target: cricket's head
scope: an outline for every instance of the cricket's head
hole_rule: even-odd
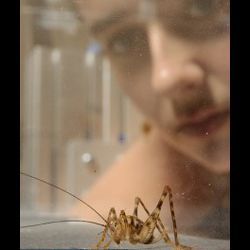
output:
[[[118,219],[117,220],[113,220],[108,223],[108,226],[110,230],[110,234],[113,240],[118,244],[120,244],[120,242],[123,238],[124,232],[123,227]]]
[[[116,233],[117,231],[121,231],[121,227],[122,229],[120,222],[117,220],[113,220],[115,221],[110,221],[109,223],[109,227],[112,233]]]

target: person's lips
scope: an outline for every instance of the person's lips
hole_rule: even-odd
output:
[[[193,136],[206,137],[210,135],[214,132],[218,130],[227,120],[229,116],[229,110],[220,111],[210,110],[206,110],[208,111],[203,111],[197,112],[187,118],[183,118],[179,120],[179,124],[180,124],[177,129],[177,131],[183,134],[189,135]]]

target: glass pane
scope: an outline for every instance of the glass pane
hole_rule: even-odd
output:
[[[100,241],[100,248],[107,243],[114,248],[120,240],[125,248],[146,248],[157,241],[152,247],[160,249],[180,244],[199,249],[229,249],[229,180],[230,172],[229,149],[230,87],[229,83],[230,59],[229,55],[230,5],[229,0],[102,0],[39,0],[35,1],[21,0],[21,41],[21,178],[21,225],[28,225],[47,221],[81,219],[103,224],[95,225],[84,222],[65,222],[21,228],[21,247],[64,248],[96,246],[102,236],[97,234],[106,223],[108,230],[105,242]],[[57,232],[57,236],[51,238],[52,232]]]

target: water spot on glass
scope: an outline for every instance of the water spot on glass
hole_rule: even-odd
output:
[[[84,163],[90,163],[93,159],[92,155],[89,153],[84,153],[81,158]]]

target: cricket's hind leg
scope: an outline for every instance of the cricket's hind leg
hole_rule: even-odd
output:
[[[164,191],[168,193],[169,195],[169,204],[170,208],[171,216],[173,227],[175,242],[175,247],[174,245],[175,250],[189,250],[193,249],[191,247],[182,245],[179,243],[177,231],[177,227],[175,215],[173,201],[173,197],[171,188],[169,186],[165,186],[164,189]]]
[[[160,213],[164,200],[167,196],[168,192],[167,188],[165,187],[162,194],[160,199],[158,202],[156,207],[152,213],[150,215],[147,209],[143,203],[140,198],[136,198],[135,203],[134,216],[137,216],[138,210],[138,205],[141,204],[146,212],[149,216],[145,222],[144,223],[142,228],[140,232],[140,235],[141,243],[147,244],[155,241],[153,236],[152,238],[155,228],[156,227],[162,236],[165,242],[172,245],[173,244],[169,237],[165,228],[159,217]],[[160,225],[159,227],[157,223],[157,221]]]
[[[177,228],[174,210],[174,208],[171,189],[169,186],[165,186],[160,199],[156,207],[152,213],[150,214],[146,207],[142,201],[139,197],[136,197],[135,202],[135,206],[133,215],[137,217],[138,215],[138,208],[139,204],[141,204],[145,211],[149,216],[149,217],[144,224],[145,224],[145,227],[149,227],[155,226],[158,230],[166,243],[174,246],[176,250],[187,250],[192,248],[180,245],[178,238],[177,232]],[[173,225],[173,228],[175,241],[174,245],[167,233],[167,231],[160,218],[159,217],[160,211],[161,213],[161,208],[165,198],[166,198],[167,194],[169,194],[169,204],[171,213],[171,217]],[[161,226],[158,226],[158,222],[159,224]]]
[[[164,226],[160,218],[158,217],[156,225],[156,227],[162,236],[162,237],[166,243],[171,243],[171,239],[169,237],[167,233],[167,231]],[[138,197],[136,197],[135,200],[135,206],[133,214],[134,217],[138,218],[138,207],[140,203],[141,205],[149,217],[150,215],[150,214],[148,210],[141,199]],[[159,222],[160,226],[158,224]]]

